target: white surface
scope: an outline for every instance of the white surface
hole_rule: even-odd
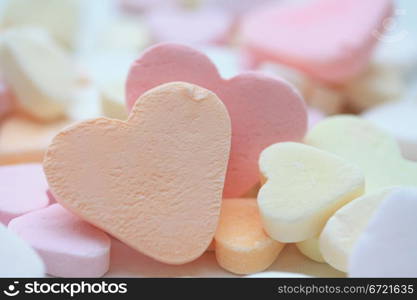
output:
[[[168,265],[158,262],[135,251],[116,240],[112,240],[111,266],[109,271],[104,277],[240,277],[224,270],[217,264],[214,252],[206,252],[201,257],[194,261],[185,265],[177,266]],[[286,245],[277,259],[266,271],[272,271],[298,273],[315,277],[342,277],[346,275],[332,268],[328,264],[318,263],[310,260],[297,251],[295,245]]]

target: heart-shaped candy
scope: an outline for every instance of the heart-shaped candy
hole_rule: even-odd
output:
[[[328,118],[317,124],[308,134],[305,139],[306,143],[322,150],[328,151],[337,155],[356,165],[362,169],[365,175],[366,193],[378,190],[382,188],[397,186],[417,186],[417,162],[410,161],[403,158],[396,140],[384,131],[380,129],[370,122],[354,116],[343,115]]]
[[[363,193],[364,185],[364,179],[361,170],[349,162],[330,153],[300,143],[277,143],[265,149],[260,156],[259,164],[262,175],[266,178],[266,182],[259,191],[257,198],[260,212],[266,232],[274,239],[283,242],[299,242],[314,237],[321,231],[327,220],[336,210]]]
[[[163,83],[174,81],[184,81],[199,85],[215,92],[226,105],[232,120],[232,146],[224,194],[226,198],[240,197],[252,188],[259,180],[257,161],[260,153],[264,148],[274,143],[284,141],[298,141],[303,138],[307,125],[307,115],[304,103],[299,94],[285,82],[274,78],[255,73],[243,73],[228,80],[222,79],[213,63],[203,54],[191,48],[181,45],[168,43],[154,46],[144,53],[132,66],[127,81],[127,104],[131,108],[138,97],[151,88]]]
[[[381,204],[373,215],[354,248],[352,255],[349,260],[349,277],[417,277],[417,262],[416,258],[417,246],[417,220],[415,216],[417,209],[417,189],[403,187],[390,194]]]
[[[241,30],[242,37],[245,48],[252,60],[259,62],[266,61],[274,61],[292,66],[318,79],[334,83],[340,83],[360,73],[366,67],[373,49],[377,41],[384,33],[384,25],[392,14],[393,10],[392,0],[372,0],[368,1],[354,0],[315,0],[296,5],[291,4],[273,3],[253,12],[244,18]]]
[[[65,129],[55,137],[45,156],[44,167],[51,191],[58,202],[79,216],[114,236],[139,251],[159,261],[172,264],[186,263],[200,256],[207,248],[214,236],[219,216],[221,199],[229,155],[231,135],[230,120],[226,109],[220,100],[212,92],[191,84],[175,82],[163,85],[151,90],[138,99],[127,121],[103,118],[83,122]]]
[[[108,270],[110,255],[110,238],[100,230],[83,221],[69,212],[58,204],[54,204],[45,208],[34,211],[14,219],[9,223],[8,228],[34,248],[41,257],[45,264],[47,273],[53,276],[64,277],[100,277]]]

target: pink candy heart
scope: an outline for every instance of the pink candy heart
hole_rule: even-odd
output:
[[[246,72],[228,80],[222,79],[213,63],[203,54],[191,48],[177,44],[168,43],[157,45],[147,50],[131,67],[127,80],[127,104],[130,110],[138,97],[148,90],[161,84],[174,81],[183,81],[199,85],[216,93],[227,107],[232,121],[232,143],[231,152],[224,192],[224,197],[240,197],[259,181],[259,176],[257,160],[260,153],[264,148],[274,143],[285,141],[300,141],[304,136],[307,125],[307,115],[305,105],[299,94],[287,83],[279,79],[252,72]]]
[[[368,62],[373,49],[378,40],[384,37],[384,30],[393,12],[392,0],[314,0],[299,5],[277,4],[269,5],[250,14],[244,19],[241,31],[244,46],[253,62],[274,61],[289,65],[301,70],[315,78],[334,83],[339,83],[349,79],[364,70]]]

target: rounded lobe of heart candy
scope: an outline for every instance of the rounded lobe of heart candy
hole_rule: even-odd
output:
[[[417,163],[403,158],[399,147],[395,139],[384,131],[380,129],[370,122],[354,116],[344,115],[330,117],[317,124],[306,136],[305,142],[310,145],[339,156],[356,165],[362,169],[365,175],[366,181],[366,189],[367,193],[388,187],[399,186],[417,186]]]
[[[372,216],[382,201],[396,189],[390,188],[386,188],[373,193],[366,194],[355,199],[341,208],[332,216],[328,220],[320,236],[317,249],[323,256],[326,262],[337,269],[347,273],[349,258],[355,245],[369,222]]]
[[[139,96],[149,89],[163,83],[179,80],[199,85],[216,93],[228,109],[232,122],[232,147],[224,193],[224,197],[229,198],[242,196],[252,188],[259,180],[257,162],[259,155],[264,148],[274,143],[284,141],[300,141],[304,136],[307,125],[307,112],[301,96],[287,83],[279,79],[252,72],[243,73],[228,80],[222,79],[213,63],[202,53],[186,46],[169,43],[154,46],[145,52],[132,66],[127,81],[127,104],[130,108]]]
[[[172,43],[162,43],[154,46],[145,51],[138,60],[136,60],[130,69],[126,84],[127,105],[130,111],[138,98],[148,90],[162,84],[175,81],[189,82],[206,88],[215,92],[215,90],[210,88],[219,85],[221,80],[217,69],[207,56],[200,52],[184,45]]]
[[[355,246],[349,260],[348,273],[350,277],[417,277],[417,262],[415,258],[417,250],[417,224],[415,213],[417,210],[417,189],[402,187],[389,195],[379,206],[370,220]]]
[[[27,214],[14,219],[9,223],[9,229],[31,245],[40,255],[46,266],[47,273],[54,276],[63,277],[99,277],[103,275],[107,272],[109,266],[110,252],[110,239],[105,233],[76,217],[58,204],[54,204],[50,206]]]
[[[262,271],[269,267],[275,260],[285,245],[272,239],[264,232],[256,201],[256,199],[250,198],[241,198],[239,199],[223,199],[222,203],[221,214],[215,237],[215,248],[216,258],[220,266],[231,272],[238,274],[249,274]]]
[[[230,148],[231,130],[230,119],[224,105],[212,92],[191,84],[174,82],[162,85],[145,93],[135,104],[127,121],[101,118],[80,123],[66,129],[56,136],[45,155],[44,167],[51,190],[58,202],[79,216],[114,236],[133,248],[159,261],[171,264],[181,264],[194,260],[206,250],[214,236],[220,212],[220,205]]]
[[[341,83],[355,76],[365,69],[378,38],[383,38],[386,20],[390,18],[393,13],[393,5],[391,0],[362,1],[350,0],[341,2],[336,0],[316,0],[296,5],[290,4],[274,3],[265,6],[247,15],[243,20],[241,33],[244,46],[252,60],[258,62],[273,61],[289,65],[305,72],[315,78],[332,83]]]
[[[9,230],[0,223],[0,267],[0,277],[43,277],[45,273],[45,268],[41,259],[37,253],[25,242],[15,234]]]
[[[47,206],[49,202],[46,192],[48,188],[48,186],[41,164],[19,164],[21,165],[0,166],[0,178],[1,176],[0,190],[2,194],[2,199],[0,202],[0,223],[6,224],[14,218],[27,213]]]
[[[344,160],[330,153],[316,149],[310,146],[296,143],[287,142],[275,144],[265,149],[260,156],[259,164],[261,172],[267,180],[260,190],[258,196],[258,203],[265,230],[273,239],[283,242],[299,242],[318,235],[328,219],[335,211],[353,199],[361,195],[364,189],[364,177],[360,169]]]

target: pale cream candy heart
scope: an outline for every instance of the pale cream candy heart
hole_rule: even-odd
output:
[[[341,157],[361,168],[365,174],[366,188],[366,193],[392,186],[417,186],[417,163],[404,159],[397,143],[394,138],[368,121],[362,119],[358,117],[345,115],[326,118],[315,126],[306,136],[305,141],[307,144],[332,153]]]
[[[231,142],[231,131],[230,118],[224,105],[216,95],[206,89],[187,83],[176,82],[164,84],[148,91],[137,100],[127,121],[103,118],[83,122],[67,128],[55,137],[45,156],[44,167],[51,191],[58,202],[80,217],[109,233],[133,248],[159,261],[172,264],[182,264],[196,259],[207,249],[214,236],[220,212],[220,207]]]
[[[340,207],[363,193],[364,179],[360,169],[346,161],[330,153],[302,144],[288,142],[275,144],[265,149],[260,155],[259,164],[261,172],[266,179],[266,183],[260,190],[258,196],[258,202],[265,229],[272,238],[282,242],[299,242],[315,236],[320,232],[328,218]]]
[[[394,138],[368,121],[362,119],[358,117],[346,115],[344,115],[327,118],[314,127],[306,136],[305,142],[320,149],[331,152],[355,164],[361,168],[365,174],[366,194],[379,191],[384,188],[399,186],[417,186],[417,163],[407,160],[402,157],[400,149]],[[313,255],[320,249],[311,249],[309,256]]]
[[[325,261],[320,251],[319,246],[319,239],[317,236],[308,239],[304,241],[296,243],[296,246],[300,252],[309,258],[313,260],[321,263],[325,262]]]
[[[342,271],[347,272],[349,259],[355,244],[369,222],[373,214],[384,199],[392,193],[395,189],[391,188],[387,188],[376,192],[365,195],[355,199],[338,210],[328,221],[323,229],[319,239],[319,249],[325,261],[335,268]]]
[[[73,90],[76,86],[77,74],[75,67],[67,53],[62,50],[48,34],[46,31],[34,28],[17,28],[6,31],[2,34],[0,44],[0,66],[5,80],[13,92],[17,101],[17,106],[32,116],[39,119],[49,121],[64,116],[71,103]]]
[[[1,224],[0,225],[0,277],[43,277],[45,273],[45,268],[43,262],[35,251],[26,243],[16,235]]]

